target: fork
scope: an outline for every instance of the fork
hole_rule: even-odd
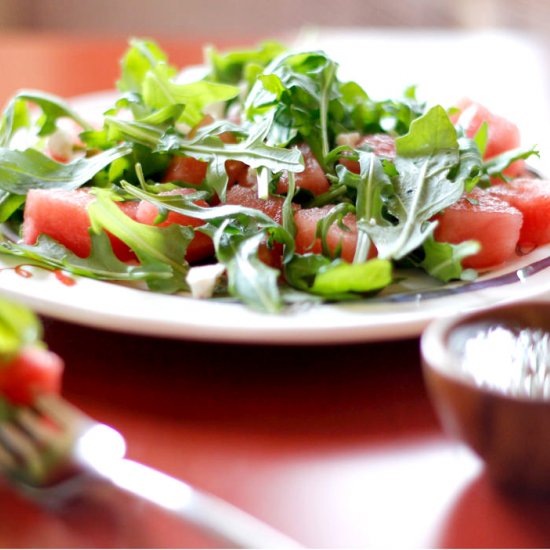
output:
[[[85,480],[91,477],[105,479],[124,491],[146,500],[213,535],[226,545],[244,548],[299,548],[298,543],[245,512],[216,497],[142,464],[125,458],[126,448],[125,440],[118,431],[89,417],[65,400],[55,395],[45,394],[37,397],[33,407],[18,407],[8,420],[0,423],[0,468],[15,485],[26,494],[41,502],[61,502],[83,490]]]

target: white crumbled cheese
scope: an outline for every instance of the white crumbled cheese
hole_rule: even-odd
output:
[[[72,159],[73,155],[74,137],[67,131],[58,127],[49,137],[47,146],[50,153],[54,157],[68,160]]]
[[[339,147],[344,145],[352,147],[352,148],[356,146],[361,138],[361,134],[358,132],[352,132],[348,133],[343,133],[336,136],[336,143]]]
[[[216,264],[192,267],[188,272],[186,280],[191,290],[193,297],[196,298],[204,299],[212,297],[216,285],[225,271],[225,266],[220,263]]]
[[[227,113],[227,117],[225,118],[231,122],[238,124],[240,124],[242,117],[242,110],[241,106],[236,103],[234,103],[229,106]]]
[[[225,109],[225,102],[221,101],[219,102],[215,102],[208,105],[203,109],[204,114],[212,116],[215,120],[223,118]]]
[[[265,168],[260,168],[257,173],[257,188],[258,198],[266,201],[269,197],[269,171]]]
[[[180,132],[186,135],[190,132],[192,128],[188,125],[184,123],[180,122],[179,122],[175,124],[176,129]]]

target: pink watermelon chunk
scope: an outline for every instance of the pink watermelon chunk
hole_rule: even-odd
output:
[[[550,243],[550,181],[537,179],[519,178],[509,182],[493,186],[488,190],[491,194],[505,201],[523,213],[523,222],[519,238],[519,246],[527,248]]]
[[[463,98],[455,105],[460,110],[460,114],[451,116],[453,122],[465,125],[465,130],[468,137],[474,137],[483,123],[487,121],[488,129],[488,139],[484,157],[485,159],[489,159],[502,153],[515,149],[521,145],[520,133],[518,128],[515,124],[504,118],[498,115],[491,113],[486,107],[467,98]],[[525,163],[522,159],[510,165],[504,172],[507,176],[516,177],[525,173]]]
[[[463,260],[463,266],[467,268],[486,269],[502,264],[514,256],[523,221],[523,216],[521,212],[496,196],[477,188],[467,196],[461,199],[437,217],[439,223],[435,230],[435,238],[439,241],[457,244],[467,240],[478,240],[482,247],[480,252]]]
[[[206,176],[208,164],[204,162],[191,157],[174,156],[169,165],[162,181],[169,182],[179,181],[194,185],[200,185]],[[246,178],[248,170],[248,166],[240,161],[230,160],[225,162],[225,168],[229,179],[228,184],[230,186]],[[190,131],[189,136],[190,138],[194,137],[200,128],[215,121],[211,116],[207,115],[197,126]],[[235,143],[238,141],[233,134],[229,132],[225,132],[219,135],[220,139],[225,143]]]
[[[191,157],[175,156],[171,161],[163,178],[164,182],[174,182],[179,181],[194,185],[200,185],[206,176],[208,164]],[[248,166],[240,161],[228,160],[225,164],[226,173],[228,174],[228,185],[232,185],[247,177]]]
[[[295,213],[294,217],[297,229],[295,241],[296,241],[296,251],[302,254],[311,253],[322,254],[322,244],[321,239],[315,237],[317,223],[328,215],[333,206],[328,205],[320,208],[315,208],[303,209]],[[354,257],[357,244],[357,230],[356,215],[349,213],[343,217],[343,223],[350,231],[342,230],[337,224],[333,224],[330,228],[327,235],[327,241],[330,252],[334,254],[339,245],[341,245],[341,258],[348,262],[352,262]],[[373,257],[376,253],[374,246],[372,246],[368,257]]]
[[[296,187],[308,190],[315,195],[319,195],[327,191],[330,186],[323,170],[310,148],[307,144],[304,143],[297,145],[304,158],[304,170],[295,174],[295,179]],[[288,192],[288,175],[283,173],[277,185],[277,193],[283,194]]]
[[[226,204],[238,205],[259,210],[281,225],[282,221],[282,212],[284,199],[280,197],[270,196],[266,200],[258,198],[256,186],[250,186],[234,185],[228,192],[226,198]],[[283,248],[281,244],[276,242],[271,246],[264,242],[259,246],[259,258],[266,264],[277,269],[281,269]],[[295,211],[301,207],[296,204],[291,205]]]
[[[258,198],[258,192],[256,187],[248,187],[237,185],[231,188],[227,193],[226,200],[227,204],[239,205],[259,210],[271,218],[278,223],[282,223],[282,210],[284,202],[284,198],[273,196],[269,196],[266,200]],[[293,205],[294,208],[299,208],[299,205]]]
[[[83,258],[89,256],[91,249],[91,241],[88,231],[90,227],[90,221],[87,210],[89,204],[96,198],[86,190],[82,189],[68,191],[59,189],[49,190],[34,189],[28,192],[25,206],[22,233],[23,241],[27,244],[35,244],[40,234],[47,235],[59,242],[74,253]],[[118,258],[123,261],[135,259],[134,253],[119,239],[109,234],[113,249]],[[135,219],[138,201],[131,201],[117,204],[122,211],[131,218]]]
[[[195,236],[189,245],[186,252],[186,260],[191,263],[213,256],[214,252],[214,247],[211,239],[206,235],[200,232],[195,232]],[[137,208],[136,217],[136,221],[153,226],[158,215],[158,208],[149,202],[142,200]],[[204,221],[175,212],[169,212],[166,219],[158,225],[163,226],[174,224],[196,227],[203,225]],[[161,194],[167,195],[174,194],[191,194],[195,192],[193,189],[180,189]],[[207,208],[208,204],[203,200],[199,200],[194,203]]]
[[[387,134],[379,133],[375,134],[370,134],[360,137],[354,147],[357,148],[364,147],[366,144],[371,151],[379,157],[385,159],[393,160],[396,155],[395,138]],[[343,157],[340,161],[349,171],[359,174],[360,170],[360,166],[358,161],[351,160]]]

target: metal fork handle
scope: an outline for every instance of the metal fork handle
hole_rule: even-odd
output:
[[[297,542],[240,509],[216,497],[200,491],[183,482],[142,464],[128,459],[122,459],[102,465],[100,469],[94,468],[98,474],[108,479],[116,486],[130,493],[155,504],[170,513],[198,527],[214,536],[227,546],[239,548],[302,548]]]

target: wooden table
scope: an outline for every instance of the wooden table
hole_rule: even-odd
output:
[[[65,395],[88,413],[122,431],[128,440],[129,456],[180,478],[238,505],[309,547],[546,547],[550,545],[550,501],[503,494],[490,485],[478,461],[467,450],[448,440],[441,432],[423,386],[417,340],[373,344],[320,347],[279,347],[209,344],[117,334],[45,319],[45,337],[51,348],[66,359]],[[99,484],[68,506],[50,511],[24,499],[0,480],[0,547],[197,547],[217,545],[215,541],[139,502]],[[117,76],[117,61],[125,46],[125,40],[3,34],[0,38],[0,99],[3,103],[17,87],[33,87],[70,95],[108,88]],[[176,63],[198,62],[201,54],[200,43],[164,42]]]

